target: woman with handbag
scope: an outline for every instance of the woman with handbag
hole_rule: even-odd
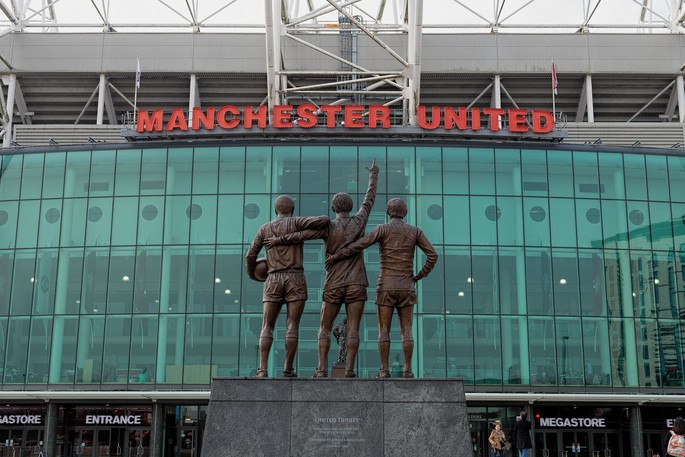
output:
[[[492,450],[491,457],[504,457],[504,450],[511,448],[506,438],[505,434],[502,430],[501,423],[497,422],[495,426],[490,435],[488,439]]]

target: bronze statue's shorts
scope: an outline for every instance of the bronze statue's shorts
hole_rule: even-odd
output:
[[[304,271],[300,270],[287,270],[271,273],[269,274],[265,282],[263,290],[263,302],[267,302],[288,303],[299,300],[305,300],[308,298],[307,289]]]
[[[323,295],[323,301],[328,304],[337,305],[342,305],[342,303],[351,303],[357,301],[367,301],[367,287],[359,284],[350,285],[339,287],[332,289],[324,290]]]
[[[400,308],[416,304],[417,302],[417,298],[416,291],[412,290],[378,290],[376,296],[376,304],[379,306],[384,306]]]

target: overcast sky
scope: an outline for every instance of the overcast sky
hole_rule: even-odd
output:
[[[484,25],[494,19],[496,6],[501,6],[500,21],[513,14],[504,24],[565,24],[574,25],[583,23],[586,11],[595,11],[590,24],[639,24],[642,0],[458,0],[424,0],[424,24],[469,24]],[[93,4],[99,5],[100,14],[104,15],[109,2],[109,22],[115,24],[185,24],[190,15],[187,4],[197,4],[197,19],[202,21],[226,5],[231,4],[206,21],[207,24],[264,24],[264,0],[58,0],[55,6],[59,21],[65,23],[84,23],[95,24],[103,22]],[[647,13],[645,19],[660,23],[670,18],[673,6],[682,0],[648,0],[656,14]],[[398,4],[402,4],[404,0],[387,0],[383,22],[394,23],[398,13]],[[380,0],[363,0],[356,4],[369,14],[376,15]],[[31,2],[31,8],[40,9],[45,0],[24,0]],[[299,10],[303,13],[307,4],[306,0],[299,0]],[[336,23],[337,15],[330,14],[323,20]],[[326,0],[313,0],[316,7],[328,4]]]

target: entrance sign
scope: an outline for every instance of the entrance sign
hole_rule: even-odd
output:
[[[142,425],[142,415],[92,415],[88,414],[90,415],[86,415],[86,425]]]
[[[391,123],[391,112],[389,107],[381,105],[372,105],[367,107],[360,105],[323,105],[303,104],[298,106],[286,105],[277,105],[270,114],[265,106],[243,106],[225,105],[220,107],[194,108],[189,119],[182,108],[175,108],[166,114],[163,109],[145,110],[138,110],[135,129],[137,133],[171,133],[203,130],[209,135],[236,129],[265,129],[269,126],[275,129],[308,129],[316,127],[351,130],[358,129],[377,129],[388,130],[394,127]],[[494,132],[505,131],[517,135],[529,133],[538,135],[553,132],[555,125],[554,115],[550,112],[541,110],[465,107],[418,106],[417,123],[420,129],[427,131],[438,130],[455,130],[472,132],[487,131]]]

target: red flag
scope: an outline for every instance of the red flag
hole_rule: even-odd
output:
[[[552,79],[554,94],[557,95],[558,82],[555,64],[554,65],[554,61],[552,61]]]

